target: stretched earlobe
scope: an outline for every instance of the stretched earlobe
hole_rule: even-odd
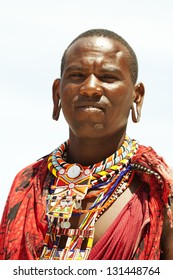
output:
[[[140,83],[135,86],[135,94],[134,103],[133,103],[131,108],[132,112],[132,121],[135,123],[139,122],[141,117],[141,113],[144,97],[145,91],[143,83]]]
[[[60,79],[56,79],[53,84],[52,91],[53,105],[54,103],[53,107],[53,111],[52,118],[57,121],[58,121],[61,108],[60,97],[59,93],[60,85]]]
[[[61,107],[61,105],[59,101],[58,107],[56,110],[54,107],[53,112],[52,116],[53,120],[58,121],[60,113]]]
[[[134,104],[132,104],[132,105],[132,109],[131,107],[132,113],[132,120],[134,123],[138,123],[140,121],[141,113],[140,114],[137,110],[137,105],[135,110]]]

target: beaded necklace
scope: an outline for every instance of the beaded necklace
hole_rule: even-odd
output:
[[[69,164],[63,159],[68,147],[68,141],[64,143],[51,154],[48,160],[48,167],[54,176],[54,180],[50,188],[50,192],[47,197],[47,207],[46,212],[48,219],[48,224],[49,228],[46,234],[42,253],[39,259],[87,259],[92,247],[94,236],[94,224],[103,214],[128,187],[133,179],[134,173],[131,169],[130,160],[137,150],[138,146],[137,142],[126,136],[124,142],[118,151],[102,162],[89,166],[82,166],[79,164]],[[85,214],[83,221],[77,229],[71,228],[70,218],[75,215],[81,215]],[[82,203],[83,199],[92,197],[96,199],[93,204],[89,209],[82,209]],[[64,235],[66,238],[66,245],[61,249],[61,240]],[[83,248],[83,239],[88,240]]]

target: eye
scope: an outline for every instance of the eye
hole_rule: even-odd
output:
[[[101,81],[104,82],[109,83],[113,83],[120,80],[121,79],[117,77],[117,76],[109,74],[104,74],[106,75],[101,75],[100,78]]]
[[[72,73],[69,73],[69,78],[75,80],[81,79],[84,78],[84,74],[80,72],[76,72]]]

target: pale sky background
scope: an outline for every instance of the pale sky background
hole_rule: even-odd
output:
[[[42,0],[10,0],[0,1],[0,132],[0,153],[1,157],[0,174],[0,217],[3,210],[8,193],[15,175],[24,167],[50,152],[68,138],[68,129],[62,116],[58,123],[51,119],[52,109],[51,91],[53,80],[59,76],[60,61],[64,50],[73,39],[82,32],[92,28],[106,28],[116,32],[127,40],[136,52],[139,63],[139,80],[145,84],[146,92],[142,118],[139,124],[129,123],[128,135],[146,145],[150,145],[161,155],[165,158],[169,165],[173,166],[172,136],[173,106],[173,0],[167,0],[162,1],[156,0],[128,0],[124,1],[110,0],[65,0],[61,1],[55,0],[46,1]]]

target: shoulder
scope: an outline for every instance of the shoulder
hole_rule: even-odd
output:
[[[140,177],[145,181],[145,180],[149,182],[150,189],[156,190],[158,186],[158,203],[161,195],[161,200],[164,204],[165,210],[163,214],[164,218],[163,219],[163,228],[161,240],[161,251],[162,249],[161,259],[166,259],[168,260],[173,259],[173,227],[171,227],[171,221],[173,217],[173,201],[172,197],[173,191],[173,169],[169,167],[165,161],[162,156],[158,155],[155,150],[151,147],[147,147],[145,146],[139,145],[139,149],[133,159],[133,162],[143,166],[155,172],[150,174],[145,173],[144,169],[143,170],[144,172],[140,173]],[[156,172],[159,176],[159,177],[151,176],[153,173],[153,176]],[[169,200],[170,205],[167,204]],[[152,179],[155,177],[154,181]],[[154,194],[154,192],[151,193]]]
[[[151,171],[152,174],[157,174],[159,175],[158,178],[160,177],[165,180],[170,182],[172,185],[173,172],[168,165],[162,156],[158,155],[158,153],[151,147],[150,146],[148,147],[141,145],[139,145],[139,147],[136,153],[132,158],[132,164],[133,164],[140,167],[141,166],[145,167],[145,170],[150,171]]]
[[[33,180],[35,177],[39,178],[43,178],[46,176],[47,172],[47,158],[44,158],[31,164],[25,167],[17,173],[17,174],[14,179],[8,195],[3,213],[2,220],[2,221],[6,221],[7,218],[11,210],[16,209],[24,198],[25,197],[29,195],[29,191],[32,187],[33,183],[32,185]]]
[[[16,177],[20,177],[22,176],[26,178],[33,177],[34,177],[42,166],[46,163],[46,159],[44,158],[42,159],[41,159],[35,162],[30,164],[22,169],[17,173]]]
[[[150,165],[154,165],[162,163],[162,165],[163,163],[166,167],[167,165],[163,157],[160,155],[150,146],[139,145],[138,149],[135,156],[134,155],[134,159],[138,160],[142,159],[141,160],[148,162],[150,162]]]
[[[132,166],[136,171],[139,175],[142,181],[144,181],[149,184],[150,188],[154,191],[158,190],[160,194],[162,199],[166,205],[168,201],[168,198],[172,192],[173,184],[173,176],[172,178],[173,173],[167,164],[164,160],[163,157],[159,156],[152,147],[148,147],[140,145],[139,146],[137,153],[133,156],[132,161]]]
[[[11,192],[15,191],[19,191],[23,190],[27,188],[34,177],[37,176],[42,177],[45,172],[46,172],[47,168],[47,157],[45,157],[25,167],[18,172],[15,177],[12,185]]]

